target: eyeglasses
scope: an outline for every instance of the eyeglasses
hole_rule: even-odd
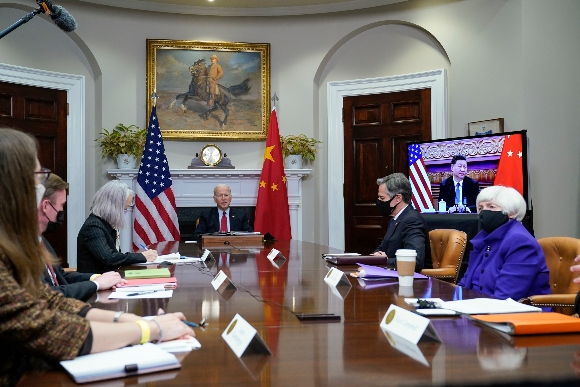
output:
[[[46,168],[41,168],[40,171],[33,172],[35,173],[33,174],[37,175],[38,180],[40,184],[44,184],[47,180],[51,174],[51,170]]]

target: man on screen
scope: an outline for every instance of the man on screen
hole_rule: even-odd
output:
[[[476,199],[479,192],[479,183],[467,176],[467,161],[465,156],[461,155],[455,155],[451,161],[451,166],[452,176],[443,181],[440,186],[439,196],[439,200],[444,200],[446,203],[446,208],[449,213],[458,212],[467,212],[476,213]]]

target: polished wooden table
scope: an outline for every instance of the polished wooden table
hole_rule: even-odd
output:
[[[201,264],[171,266],[179,284],[171,299],[118,300],[109,303],[104,294],[93,304],[97,307],[134,312],[141,315],[152,315],[161,306],[167,311],[183,311],[190,322],[207,318],[205,329],[195,329],[202,348],[182,355],[182,368],[178,370],[113,380],[90,385],[123,386],[142,384],[158,386],[221,385],[250,386],[348,386],[403,385],[407,386],[452,385],[512,385],[523,382],[574,384],[580,382],[576,372],[580,372],[580,335],[554,335],[529,337],[513,343],[460,317],[433,318],[432,323],[442,339],[441,343],[423,339],[415,347],[383,332],[378,325],[391,303],[407,308],[395,279],[371,286],[362,286],[357,279],[349,277],[352,287],[342,297],[335,294],[323,279],[330,266],[321,259],[321,254],[338,251],[324,246],[297,241],[268,244],[262,249],[238,250],[232,249],[212,250],[215,258],[207,267]],[[220,335],[237,312],[253,326],[272,351],[272,356],[250,355],[237,358]],[[413,297],[437,297],[447,300],[475,298],[484,295],[433,279],[414,281]],[[20,385],[76,385],[62,370],[41,373],[29,373],[21,380]],[[239,289],[226,301],[210,284],[213,276],[222,269]],[[341,322],[302,323],[292,313],[333,313],[341,316]],[[279,250],[288,260],[278,269],[265,256],[273,247]],[[178,249],[182,255],[200,256],[198,245],[181,243]],[[354,266],[339,266],[346,273],[356,270]]]

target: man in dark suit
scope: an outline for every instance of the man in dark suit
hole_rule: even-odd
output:
[[[207,233],[222,232],[239,231],[252,232],[253,230],[249,222],[248,213],[229,206],[232,199],[231,189],[225,184],[219,184],[214,189],[214,201],[218,207],[206,210],[201,213],[198,224],[194,233],[194,238],[199,239],[201,235]]]
[[[401,249],[411,249],[417,252],[415,271],[419,272],[424,268],[432,268],[431,251],[427,226],[420,213],[410,206],[411,196],[411,188],[410,183],[406,176],[401,173],[394,173],[377,180],[378,187],[378,199],[376,204],[382,215],[393,217],[390,221],[385,235],[381,243],[371,255],[387,255],[389,265],[396,265],[396,250]]]
[[[108,272],[101,275],[97,274],[92,274],[72,272],[65,272],[60,265],[56,265],[46,264],[44,272],[43,281],[49,285],[52,289],[61,293],[66,297],[78,299],[82,301],[86,301],[90,298],[99,290],[106,290],[125,282],[117,272]],[[50,232],[60,226],[64,220],[64,205],[66,202],[66,196],[69,184],[55,174],[51,174],[45,183],[44,183],[46,190],[38,208],[38,220],[40,233]],[[46,239],[43,236],[41,239],[48,252],[57,260],[55,251]]]
[[[476,199],[479,192],[479,183],[467,176],[467,161],[465,156],[461,155],[455,155],[451,161],[451,166],[452,176],[443,181],[440,186],[439,196],[439,200],[444,200],[446,203],[447,212],[467,212],[476,213]]]

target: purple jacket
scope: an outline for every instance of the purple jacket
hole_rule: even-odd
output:
[[[517,301],[522,298],[533,295],[551,294],[549,282],[549,271],[547,267],[544,254],[539,244],[520,222],[511,220],[491,233],[481,230],[471,241],[473,250],[470,255],[467,271],[458,285],[467,288],[477,290],[500,299],[512,298]]]

